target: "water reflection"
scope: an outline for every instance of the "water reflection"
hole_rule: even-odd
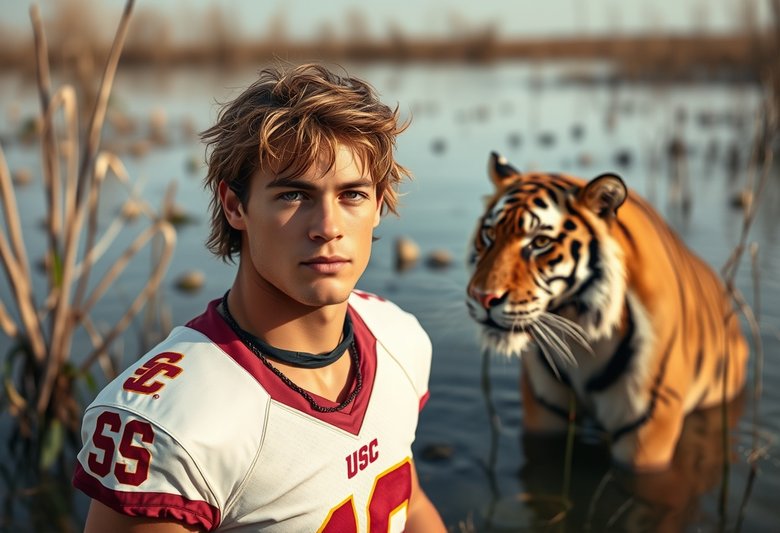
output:
[[[728,474],[731,463],[738,461],[736,427],[744,411],[746,394],[742,394],[727,405],[694,412],[687,417],[671,465],[661,472],[634,473],[612,465],[607,440],[592,428],[578,422],[567,436],[536,436],[521,432],[520,445],[524,459],[517,476],[523,491],[515,494],[501,494],[496,472],[500,421],[491,393],[489,357],[483,354],[482,390],[488,419],[491,423],[489,452],[485,471],[491,497],[482,514],[484,521],[475,530],[488,532],[532,530],[578,532],[624,531],[653,533],[686,531],[690,528],[722,529],[729,518],[724,511],[715,517],[701,513],[701,496],[720,489],[722,498],[727,498],[728,484],[723,485],[724,473]]]

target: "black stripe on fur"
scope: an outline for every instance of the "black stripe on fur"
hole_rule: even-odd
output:
[[[586,390],[590,392],[600,392],[605,390],[614,384],[628,369],[636,353],[632,345],[635,329],[635,325],[630,308],[626,304],[627,314],[627,328],[626,333],[612,356],[602,371],[588,380],[586,384]]]

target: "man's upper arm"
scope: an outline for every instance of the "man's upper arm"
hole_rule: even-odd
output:
[[[446,533],[446,528],[438,512],[420,486],[415,464],[412,462],[412,490],[409,502],[406,529],[410,533]]]
[[[194,526],[189,526],[176,522],[154,520],[141,517],[130,517],[119,513],[98,501],[92,500],[84,529],[84,533],[104,533],[109,531],[113,533],[183,533],[204,531]]]

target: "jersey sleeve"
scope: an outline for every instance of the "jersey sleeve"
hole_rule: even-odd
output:
[[[98,404],[91,407],[85,414],[82,426],[83,447],[79,454],[73,481],[74,486],[96,500],[122,514],[133,516],[166,519],[214,531],[221,519],[219,505],[200,469],[184,448],[162,428],[146,419],[119,407]]]
[[[85,412],[82,425],[83,448],[79,453],[74,485],[91,497],[125,515],[165,519],[209,530],[232,523],[237,519],[229,511],[243,489],[245,478],[262,447],[271,397],[232,354],[234,346],[214,341],[202,332],[188,327],[176,327],[165,340],[129,367],[104,388]]]

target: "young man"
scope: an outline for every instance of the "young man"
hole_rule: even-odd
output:
[[[384,209],[395,211],[398,184],[407,173],[393,158],[395,136],[402,131],[396,112],[379,102],[372,88],[358,79],[338,76],[315,64],[288,70],[264,69],[258,81],[222,109],[217,124],[202,134],[210,149],[207,185],[212,193],[210,250],[227,261],[239,255],[238,273],[229,292],[150,352],[102,391],[84,414],[83,445],[73,483],[93,499],[85,528],[90,532],[167,532],[208,530],[292,532],[446,531],[441,519],[419,485],[411,450],[419,411],[427,398],[431,343],[415,318],[379,297],[353,290],[369,261],[374,230]]]

